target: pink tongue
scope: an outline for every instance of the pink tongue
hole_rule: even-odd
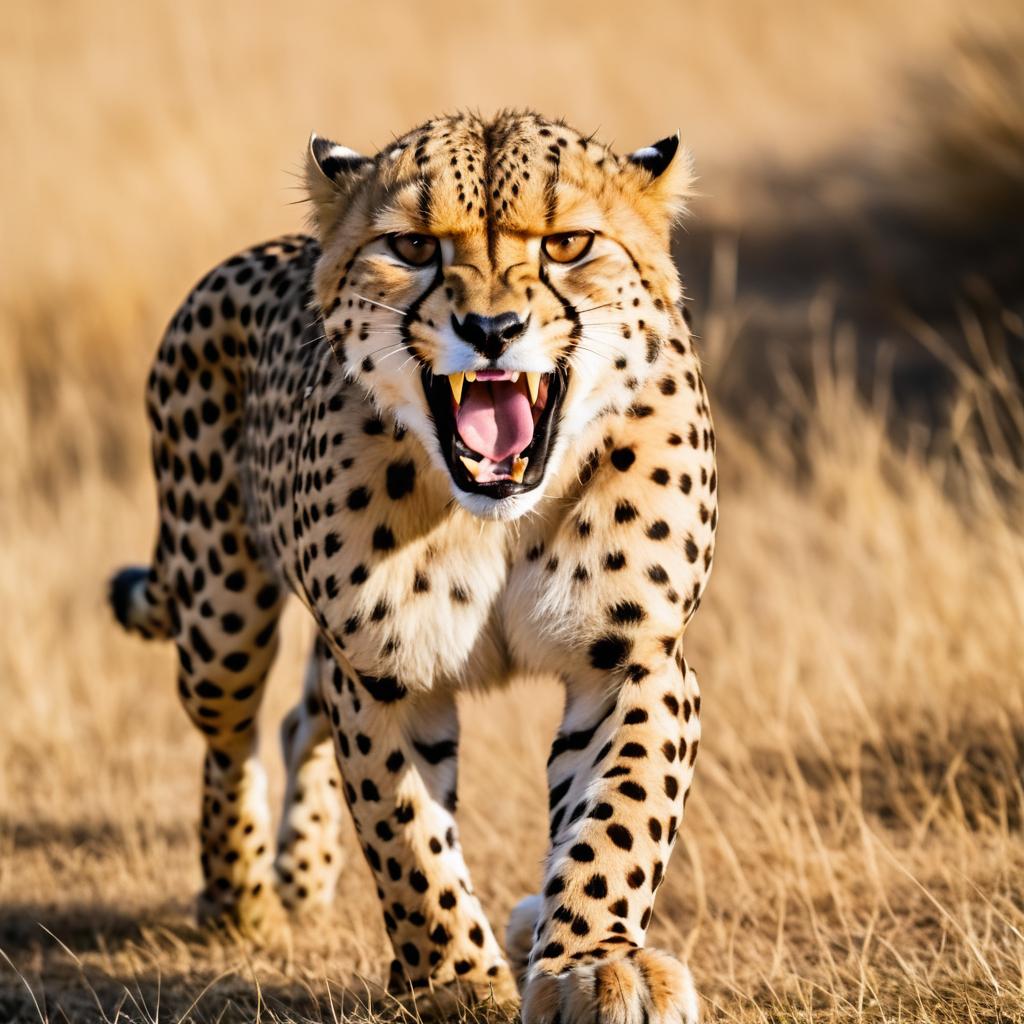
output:
[[[468,394],[458,410],[456,421],[459,434],[469,448],[496,463],[518,454],[530,444],[533,436],[534,424],[530,403],[523,387],[510,381],[496,381],[487,383],[479,382],[467,388]]]

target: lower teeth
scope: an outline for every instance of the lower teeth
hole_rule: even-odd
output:
[[[516,457],[512,459],[511,466],[508,470],[501,470],[497,468],[505,463],[493,463],[485,457],[475,460],[467,456],[459,456],[460,461],[473,479],[477,482],[483,475],[484,479],[480,482],[493,482],[503,479],[509,479],[517,483],[522,483],[529,461],[527,457]],[[496,470],[500,475],[495,475]]]

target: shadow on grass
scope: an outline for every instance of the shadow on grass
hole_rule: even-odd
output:
[[[255,965],[240,951],[229,966],[219,971],[207,964],[184,970],[115,971],[93,964],[80,964],[54,943],[58,952],[41,967],[26,969],[0,961],[0,1020],[7,1024],[101,1021],[105,1024],[150,1024],[185,1021],[191,1024],[225,1024],[236,1021],[259,1021],[273,1024],[335,1024],[343,1019],[350,1024],[417,1024],[424,1020],[512,1024],[516,1011],[496,1006],[458,1007],[441,1015],[432,1014],[428,1006],[410,1010],[372,983],[343,985],[328,978],[308,979],[263,964]]]

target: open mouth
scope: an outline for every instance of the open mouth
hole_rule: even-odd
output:
[[[424,367],[422,376],[425,393],[434,418],[439,444],[454,482],[464,491],[500,498],[528,491],[541,482],[557,428],[557,416],[565,391],[564,374],[558,372],[545,374],[498,370],[487,370],[436,376]]]

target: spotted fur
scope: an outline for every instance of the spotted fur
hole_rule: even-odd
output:
[[[518,981],[529,1024],[583,1018],[614,1022],[696,1020],[696,1001],[687,969],[672,957],[645,947],[645,935],[679,828],[701,735],[697,678],[682,656],[682,635],[700,602],[710,569],[717,516],[714,431],[667,241],[689,181],[675,138],[622,157],[565,125],[524,112],[491,119],[462,115],[429,121],[370,158],[314,136],[307,168],[316,237],[287,236],[229,259],[200,281],[175,315],[157,354],[146,392],[160,513],[153,563],[115,576],[110,597],[121,622],[143,635],[176,641],[179,697],[206,742],[202,816],[203,915],[257,929],[271,919],[278,899],[294,911],[330,901],[340,868],[340,793],[350,809],[395,951],[390,983],[395,991],[512,996]],[[565,713],[548,762],[551,844],[542,889],[513,913],[505,959],[472,889],[456,826],[458,727],[455,694],[522,671],[555,673],[565,685]],[[543,375],[530,466],[479,485],[455,461],[446,375],[487,370]],[[319,629],[302,696],[281,730],[289,777],[283,817],[275,845],[256,748],[257,714],[286,594],[305,604]],[[543,239],[585,233],[586,255],[572,263],[554,263]],[[412,266],[397,255],[396,237],[437,247],[430,265]],[[469,331],[467,324],[500,316],[517,318],[515,332]]]

